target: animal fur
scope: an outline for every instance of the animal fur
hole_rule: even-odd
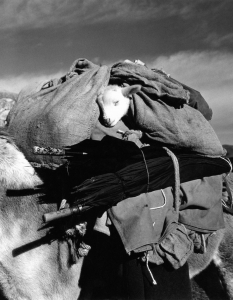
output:
[[[31,188],[37,185],[42,184],[42,182],[36,174],[34,169],[26,159],[22,152],[20,152],[18,148],[15,144],[12,138],[5,132],[2,132],[0,140],[0,182],[1,186],[6,188],[13,189]]]
[[[104,125],[107,127],[112,127],[116,125],[122,118],[122,117],[126,115],[128,111],[130,103],[130,97],[131,95],[140,91],[141,87],[140,85],[135,85],[126,87],[122,87],[115,85],[110,85],[105,88],[105,89],[103,93],[98,97],[97,102],[99,104],[101,112],[102,112]]]
[[[72,300],[78,298],[80,291],[78,284],[83,260],[79,260],[77,264],[70,266],[68,262],[69,251],[66,242],[55,241],[50,244],[46,243],[40,243],[46,233],[46,229],[37,230],[41,227],[42,215],[46,212],[55,210],[57,205],[39,204],[40,195],[33,195],[13,197],[7,196],[7,189],[30,188],[42,182],[33,168],[19,150],[10,136],[2,132],[0,135],[0,180],[1,184],[0,211],[0,231],[1,237],[0,260],[0,295],[10,300],[21,300],[25,299],[34,300]],[[190,273],[191,278],[195,276],[203,270],[213,261],[219,272],[220,279],[228,294],[230,299],[233,299],[233,256],[232,252],[233,244],[233,216],[224,213],[226,228],[218,231],[209,238],[207,246],[207,252],[204,254],[192,254],[189,259]]]
[[[81,258],[75,265],[70,265],[69,261],[70,257],[70,252],[67,242],[56,239],[50,242],[45,239],[48,229],[42,227],[42,217],[44,213],[54,211],[58,208],[56,204],[44,204],[40,203],[41,195],[32,193],[24,196],[18,195],[16,190],[14,196],[9,196],[7,192],[12,189],[32,188],[42,183],[36,172],[16,146],[13,140],[5,133],[1,132],[0,137],[0,182],[1,186],[0,193],[0,233],[1,237],[0,258],[0,299],[19,300],[73,300],[78,298],[80,291],[78,283],[81,270],[82,262]]]

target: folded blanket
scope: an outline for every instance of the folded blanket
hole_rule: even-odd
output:
[[[178,149],[210,156],[220,156],[226,154],[215,132],[202,113],[208,118],[213,114],[203,98],[196,100],[190,98],[190,93],[191,89],[187,90],[180,84],[177,81],[169,79],[169,77],[161,74],[161,72],[153,71],[144,66],[131,63],[124,63],[113,64],[111,72],[110,82],[121,84],[142,84],[141,91],[133,95],[133,100],[131,103],[129,113],[132,117],[135,129],[139,129],[144,132],[150,143],[155,143],[162,146],[167,146],[174,149]],[[201,112],[196,109],[200,108]]]

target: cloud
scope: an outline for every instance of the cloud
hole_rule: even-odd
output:
[[[230,44],[233,45],[233,33],[229,33],[224,35],[221,35],[216,33],[212,33],[208,35],[204,41],[206,43],[210,45],[215,48],[219,48],[218,47]]]
[[[161,56],[153,60],[148,60],[148,64],[152,67],[163,68],[165,72],[170,73],[172,77],[180,78],[180,80],[185,80],[187,84],[191,84],[195,87],[202,89],[211,89],[217,86],[223,89],[227,86],[231,85],[233,78],[232,68],[233,64],[233,53],[214,51],[207,51],[197,52],[187,51],[185,52],[179,52],[174,54],[170,56]]]
[[[209,51],[203,52],[180,52],[170,56],[160,56],[154,60],[148,59],[147,62],[148,66],[160,69],[161,68],[172,77],[185,84],[201,92],[202,95],[213,110],[213,119],[211,123],[219,136],[222,142],[229,143],[229,138],[233,144],[233,124],[232,120],[233,110],[233,75],[232,71],[233,63],[233,53],[224,53],[216,51],[208,52]]]
[[[140,21],[144,19],[149,20],[162,19],[167,17],[176,15],[185,18],[195,16],[195,12],[198,11],[198,15],[202,14],[201,6],[203,2],[202,0],[189,1],[185,0],[168,0],[165,2],[161,0],[80,0],[3,0],[0,4],[0,29],[41,28],[45,28],[49,26],[60,26],[70,24],[92,24],[97,22],[124,21]],[[220,7],[221,3],[210,6],[204,11],[210,14],[212,10]],[[209,0],[210,4],[214,0]]]
[[[64,19],[63,13],[65,14],[67,10],[66,7],[68,7],[70,11],[73,9],[72,2],[73,1],[65,0],[16,0],[7,1],[9,0],[3,0],[0,5],[0,29],[9,29],[16,28],[16,29],[29,27],[34,28],[46,27],[49,24],[58,23]]]
[[[66,72],[60,71],[57,72],[52,74],[45,75],[39,74],[23,74],[19,76],[14,77],[12,76],[10,77],[0,78],[0,90],[5,90],[10,92],[19,93],[24,87],[36,84],[37,83],[45,83],[50,80],[53,79],[62,77]]]

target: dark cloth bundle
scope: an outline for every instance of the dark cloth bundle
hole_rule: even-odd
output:
[[[159,243],[170,233],[177,227],[178,222],[186,225],[187,228],[204,233],[215,231],[224,227],[224,223],[221,204],[221,191],[222,181],[221,176],[211,176],[181,184],[181,191],[180,196],[182,204],[178,215],[174,212],[173,205],[174,199],[171,186],[162,190],[164,191],[159,190],[128,199],[111,208],[109,212],[111,219],[118,231],[125,247],[128,252],[132,251],[139,252],[153,249],[152,244]]]
[[[127,142],[111,137],[106,137],[101,141],[86,141],[70,148],[70,153],[75,153],[75,151],[83,151],[87,153],[86,157],[81,157],[77,155],[75,160],[75,154],[70,156],[68,165],[70,177],[75,178],[76,182],[81,181],[82,183],[73,190],[76,205],[85,205],[98,206],[105,205],[110,207],[127,198],[136,196],[143,193],[165,188],[175,184],[175,172],[172,159],[167,155],[165,150],[156,148],[152,146],[140,149],[132,142]],[[179,162],[180,178],[180,182],[182,183],[207,176],[218,175],[230,172],[231,168],[229,161],[221,157],[212,158],[196,154],[188,154],[176,153]],[[87,176],[87,180],[83,182],[84,176]],[[65,152],[69,155],[69,150]],[[80,169],[83,170],[80,174]]]
[[[126,62],[113,65],[111,71],[110,82],[121,84],[142,84],[142,90],[133,96],[133,101],[131,101],[130,111],[136,128],[142,130],[148,138],[150,143],[155,143],[162,146],[167,146],[176,149],[182,149],[187,152],[193,152],[210,156],[222,156],[225,152],[216,134],[211,126],[206,119],[210,119],[212,115],[212,111],[201,95],[186,86],[181,84],[158,71],[149,69],[144,66]]]

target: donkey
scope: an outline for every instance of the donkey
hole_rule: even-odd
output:
[[[79,281],[83,260],[79,259],[76,264],[70,264],[69,246],[65,240],[52,237],[48,238],[48,228],[41,224],[42,216],[46,213],[57,209],[56,204],[46,204],[41,201],[41,194],[35,189],[43,183],[44,183],[11,138],[5,132],[0,132],[0,181],[1,185],[0,216],[0,223],[1,239],[2,245],[0,249],[0,299],[6,299],[19,300],[23,299],[36,300],[78,299],[80,294]],[[233,300],[233,257],[230,244],[233,245],[233,216],[225,213],[226,228],[218,231],[210,236],[208,241],[206,254],[192,254],[189,259],[190,273],[191,278],[195,276],[213,262],[219,270],[220,278],[227,291],[229,298]]]
[[[1,131],[0,136],[0,226],[1,237],[0,258],[0,299],[4,299],[19,300],[23,299],[36,300],[63,300],[68,299],[73,300],[78,298],[80,291],[78,282],[83,259],[79,259],[76,264],[70,264],[70,252],[68,243],[64,240],[60,239],[42,224],[42,217],[45,213],[56,210],[58,206],[54,203],[40,203],[43,195],[34,189],[44,183],[27,160],[23,154],[17,147],[11,137]]]
[[[207,266],[211,266],[212,271],[213,271],[218,275],[216,275],[219,287],[226,295],[226,299],[233,299],[233,238],[233,215],[224,212],[225,228],[219,230],[213,234],[208,238],[207,243],[206,253],[202,254],[198,254],[192,253],[188,260],[190,273],[190,278],[194,280],[197,275],[201,276],[201,272],[206,270]],[[205,284],[209,286],[209,287],[213,286],[212,274],[207,272],[208,278],[205,278]],[[212,299],[217,299],[217,295],[215,295],[216,298],[209,298]],[[220,291],[216,288],[219,293]]]

